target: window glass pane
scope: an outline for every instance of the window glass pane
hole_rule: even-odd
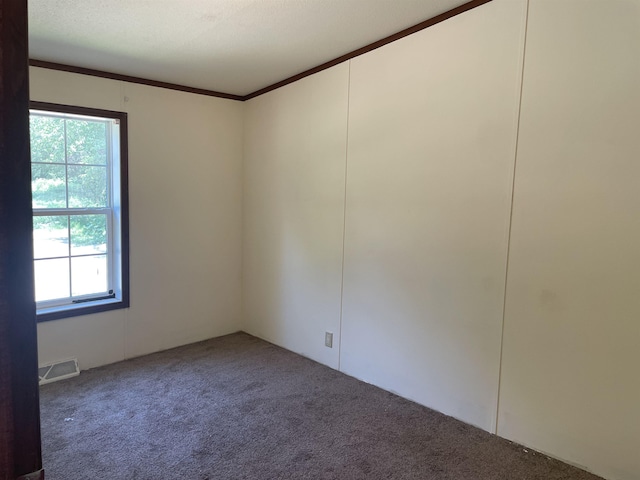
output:
[[[36,301],[40,301],[64,298],[69,298],[69,258],[62,259],[42,260],[35,260],[34,264]]]
[[[97,256],[79,257],[71,258],[72,284],[72,295],[75,296],[97,293],[103,293],[108,290],[107,273],[107,259],[106,255],[95,255]]]
[[[33,208],[66,208],[65,165],[56,165],[32,164],[32,204]]]
[[[49,111],[49,106],[43,104],[30,115],[32,183],[34,262],[36,297],[43,320],[75,315],[86,310],[82,305],[72,305],[76,297],[98,297],[107,294],[110,288],[115,288],[118,298],[128,305],[128,292],[121,287],[129,285],[121,275],[128,270],[123,262],[128,261],[127,226],[121,223],[121,218],[126,218],[126,211],[116,216],[112,210],[126,208],[126,191],[122,191],[119,183],[126,174],[126,153],[120,143],[121,124],[114,119],[126,117],[120,114],[112,116],[109,112],[102,114],[98,110],[60,107],[59,111]],[[55,312],[47,309],[56,305]]]
[[[101,167],[73,165],[68,165],[68,174],[69,208],[75,208],[102,207],[107,207],[107,176],[106,167]]]
[[[71,255],[83,255],[107,252],[107,215],[97,214],[95,215],[74,215],[70,217],[71,243]]]
[[[68,220],[68,216],[36,216],[33,218],[34,258],[45,258],[65,256],[69,256]]]
[[[43,162],[64,163],[65,159],[64,120],[65,119],[34,115],[30,115],[31,156],[32,162]]]
[[[75,164],[85,164],[106,165],[107,159],[107,131],[105,122],[85,120],[67,120],[67,162]]]

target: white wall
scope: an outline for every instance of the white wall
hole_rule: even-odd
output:
[[[497,0],[323,73],[249,101],[245,106],[244,328],[249,332],[449,414],[615,480],[640,478],[640,383],[636,368],[640,363],[639,236],[638,210],[640,78],[640,3],[636,0]],[[324,330],[341,331],[340,352],[323,348]],[[346,195],[339,190],[346,180]]]
[[[31,100],[124,111],[129,113],[129,159],[131,308],[38,324],[40,364],[77,355],[81,368],[88,368],[236,331],[240,328],[241,293],[242,103],[99,78],[37,68],[31,68]]]
[[[505,272],[526,2],[522,0],[496,3],[428,29],[328,70],[247,102],[245,115],[244,298],[245,330],[348,373],[491,431],[495,428]],[[324,348],[324,331],[334,331],[336,348]],[[343,232],[345,236],[344,272],[342,276]],[[347,172],[345,223],[345,168]]]
[[[348,78],[348,64],[344,63],[246,103],[244,155],[245,160],[243,273],[244,329],[253,334],[338,369],[344,208]],[[324,346],[325,331],[334,332],[335,348],[329,349]]]
[[[520,56],[523,44],[525,1],[510,0],[487,5],[352,60],[350,89],[344,287],[341,370],[490,431],[495,427],[506,256],[521,69]]]
[[[502,383],[500,398],[499,434],[589,468],[611,479],[640,479],[640,19],[640,1],[535,0],[530,5],[512,227],[506,310]]]

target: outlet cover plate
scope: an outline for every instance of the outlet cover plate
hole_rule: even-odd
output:
[[[333,333],[331,332],[325,332],[325,346],[331,348],[332,348],[333,344]]]

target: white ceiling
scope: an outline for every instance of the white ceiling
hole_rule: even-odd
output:
[[[30,58],[66,64],[239,95],[245,95],[359,48],[463,4],[469,0],[29,0],[29,24]]]

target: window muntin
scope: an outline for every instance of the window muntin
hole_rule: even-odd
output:
[[[38,103],[33,102],[31,113],[32,188],[35,288],[39,320],[46,320],[128,306],[128,256],[126,170],[127,165],[126,144],[126,113]]]

